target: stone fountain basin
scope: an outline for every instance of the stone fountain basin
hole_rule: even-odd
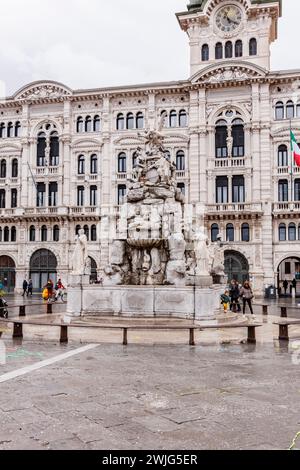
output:
[[[133,248],[143,249],[147,249],[158,248],[162,245],[164,240],[162,239],[135,239],[137,240],[131,239],[127,239],[126,241],[127,245]]]

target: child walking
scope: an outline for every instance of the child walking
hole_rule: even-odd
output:
[[[224,309],[224,313],[227,313],[228,309],[229,311],[230,303],[230,299],[229,292],[227,289],[224,294],[221,295],[221,304],[222,304]]]

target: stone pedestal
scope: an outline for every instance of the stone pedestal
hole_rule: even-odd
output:
[[[208,275],[196,275],[194,280],[195,284],[196,287],[205,288],[211,287],[212,285],[212,277]]]
[[[67,316],[68,317],[77,317],[81,316],[83,309],[83,294],[84,290],[88,289],[90,284],[88,275],[73,275],[69,275],[68,290]]]
[[[161,286],[125,286],[103,287],[95,285],[90,285],[83,288],[79,285],[73,285],[68,293],[68,315],[74,316],[87,315],[139,316],[146,317],[166,317],[196,319],[215,319],[220,312],[220,296],[223,292],[223,286],[214,286],[209,288],[189,287]]]

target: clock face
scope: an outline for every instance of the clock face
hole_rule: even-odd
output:
[[[217,12],[216,17],[216,24],[219,30],[225,33],[233,32],[235,30],[240,26],[242,19],[242,12],[240,8],[234,5],[228,5],[223,7]]]

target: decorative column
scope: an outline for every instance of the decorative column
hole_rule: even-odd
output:
[[[190,138],[190,147],[189,156],[190,160],[189,164],[190,170],[190,199],[191,203],[196,204],[200,199],[200,181],[199,142],[199,121],[198,98],[198,92],[194,90],[190,92],[190,113],[189,122],[190,130],[189,128]]]

